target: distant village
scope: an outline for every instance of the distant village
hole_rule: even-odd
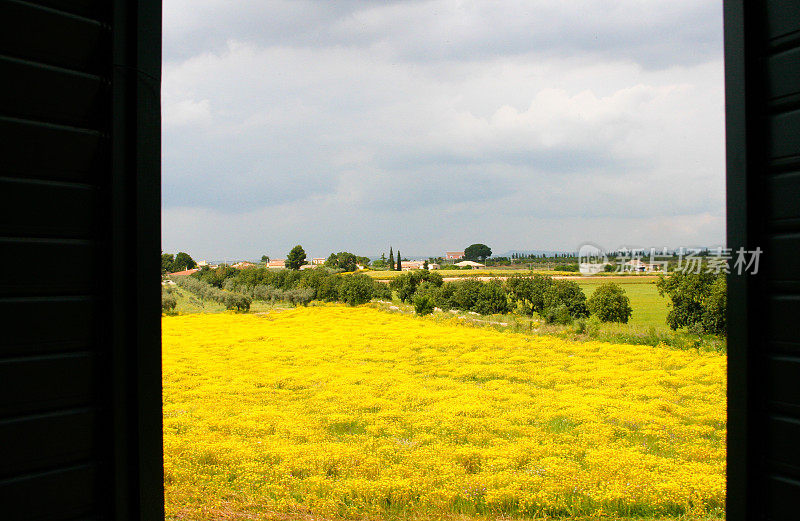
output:
[[[443,263],[432,262],[425,260],[400,260],[400,271],[409,271],[422,269],[435,270],[441,269],[443,264],[450,265],[463,269],[481,269],[486,268],[485,264],[469,260],[463,260],[465,256],[465,251],[447,251],[442,258]],[[254,267],[265,267],[271,269],[286,269],[286,259],[269,259],[268,261],[260,263],[241,261],[229,265],[237,269],[242,269]],[[197,261],[197,267],[172,273],[169,275],[188,275],[198,271],[203,268],[214,269],[220,265],[210,263],[205,260]],[[302,270],[323,266],[326,262],[327,258],[313,258],[298,268]],[[361,270],[369,267],[361,264],[357,264],[357,269]]]
[[[588,273],[597,273],[601,271],[611,271],[641,273],[664,273],[668,264],[673,266],[679,259],[674,255],[668,256],[669,260],[664,260],[657,262],[647,262],[638,257],[612,257],[610,261],[599,264],[580,264],[576,254],[566,253],[551,255],[537,255],[515,254],[509,257],[487,257],[486,264],[468,259],[465,251],[446,251],[443,256],[424,260],[398,259],[399,269],[393,261],[389,261],[384,257],[371,261],[366,257],[354,257],[359,260],[354,265],[356,270],[393,270],[400,271],[454,269],[464,270],[493,268],[508,268],[528,264],[531,270],[536,263],[538,269],[553,269],[557,271],[584,271]],[[162,273],[172,275],[188,275],[203,269],[215,269],[221,265],[225,265],[238,269],[252,268],[287,269],[287,259],[273,259],[263,256],[261,262],[239,261],[232,263],[210,263],[205,260],[189,264],[196,267],[179,271],[162,270]],[[317,257],[305,261],[298,269],[303,270],[330,265],[331,258]],[[541,265],[544,261],[549,265]]]

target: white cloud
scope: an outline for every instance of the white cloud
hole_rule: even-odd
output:
[[[212,119],[209,100],[205,99],[198,101],[191,99],[183,99],[173,102],[165,99],[162,103],[162,119],[165,126],[177,126],[194,125],[198,124],[205,125],[209,123]]]
[[[375,255],[385,242],[403,237],[408,250],[438,252],[441,242],[471,240],[494,241],[494,249],[576,247],[569,242],[599,241],[599,235],[635,230],[630,239],[658,245],[682,233],[698,243],[721,242],[724,232],[724,111],[721,45],[709,50],[704,42],[719,42],[716,33],[687,35],[699,27],[714,27],[718,20],[685,21],[704,9],[695,2],[631,4],[625,9],[606,9],[597,1],[575,5],[525,2],[512,11],[484,2],[397,2],[376,7],[374,3],[348,2],[314,11],[315,2],[249,4],[238,7],[212,0],[191,3],[196,13],[183,19],[179,16],[190,4],[165,1],[166,41],[192,40],[183,52],[168,54],[164,74],[164,249],[200,249],[254,256],[272,244],[294,246],[301,238],[323,249],[348,249]],[[697,53],[673,53],[671,62],[659,34],[671,29],[694,43]],[[520,39],[534,21],[544,34],[534,36],[526,47]],[[204,233],[192,233],[192,218],[202,218]],[[293,26],[298,35],[280,39],[273,36]],[[530,233],[519,233],[519,222],[531,223]],[[597,18],[575,16],[580,6]],[[267,237],[265,245],[254,245],[251,237]],[[557,234],[540,228],[545,224],[559,228]],[[273,23],[255,27],[274,15]],[[213,25],[203,16],[216,15]]]

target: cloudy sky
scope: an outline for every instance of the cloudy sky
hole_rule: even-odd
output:
[[[163,250],[189,252],[198,259],[281,257],[298,242],[314,257],[345,250],[372,257],[392,247],[410,255],[433,255],[482,241],[499,254],[512,249],[575,250],[586,241],[606,248],[717,245],[724,241],[724,108],[721,2],[700,0],[495,1],[413,0],[380,2],[353,0],[164,0],[163,151]]]

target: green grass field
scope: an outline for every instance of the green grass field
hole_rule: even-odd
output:
[[[682,329],[676,331],[669,328],[665,320],[669,310],[668,299],[659,295],[655,282],[657,277],[632,276],[623,278],[617,277],[612,279],[596,277],[577,278],[576,280],[588,298],[600,284],[611,281],[620,284],[629,298],[633,312],[630,320],[627,324],[613,323],[600,323],[594,318],[579,320],[570,325],[545,324],[537,315],[531,318],[513,314],[485,316],[474,316],[464,313],[456,314],[463,323],[481,327],[542,335],[554,335],[566,339],[583,341],[592,339],[616,343],[625,343],[650,346],[665,345],[680,349],[696,349],[704,351],[722,352],[726,350],[725,338],[714,335],[698,335]],[[449,313],[439,313],[432,316],[433,320],[449,320],[453,315]],[[412,306],[404,305],[395,300],[394,305],[402,308],[410,314]]]
[[[613,342],[653,345],[663,344],[682,349],[695,349],[709,351],[724,352],[726,348],[726,338],[715,335],[698,335],[687,331],[683,328],[676,331],[668,327],[666,320],[669,309],[669,299],[658,294],[655,277],[632,278],[616,278],[612,281],[621,285],[630,300],[633,311],[630,321],[626,324],[608,323],[600,324],[597,330],[588,335],[593,338]],[[604,280],[592,277],[578,280],[579,284],[588,298]],[[569,330],[559,331],[559,335],[570,337]]]
[[[626,279],[614,279],[613,282],[621,285],[630,300],[633,311],[629,324],[636,326],[651,326],[661,329],[667,329],[666,320],[668,309],[668,299],[659,295],[654,279],[642,279],[628,278]],[[591,278],[586,278],[577,281],[588,298],[601,283],[607,282],[606,280]]]
[[[658,278],[648,275],[639,275],[617,276],[613,274],[602,276],[582,277],[573,273],[552,272],[534,272],[543,274],[574,277],[588,298],[600,284],[610,281],[621,285],[630,299],[633,312],[629,325],[634,326],[654,327],[660,330],[668,329],[666,322],[668,310],[668,299],[659,295],[655,283]],[[486,270],[442,270],[436,271],[445,278],[458,277],[505,277],[517,274],[531,274],[529,270],[501,270],[490,269]],[[364,273],[378,280],[388,280],[404,272],[390,271],[370,271]]]

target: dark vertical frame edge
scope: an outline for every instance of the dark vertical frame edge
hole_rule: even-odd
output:
[[[725,111],[726,115],[726,174],[727,246],[731,248],[746,244],[747,193],[744,181],[746,174],[746,118],[743,101],[745,96],[744,21],[744,0],[724,0]],[[728,521],[746,521],[748,489],[746,481],[748,467],[746,458],[736,457],[745,453],[747,445],[747,312],[747,288],[741,279],[729,274],[728,279],[728,323],[727,430],[727,479],[726,512]]]
[[[759,205],[764,200],[760,191],[760,165],[765,137],[759,124],[762,107],[753,104],[760,103],[763,77],[757,54],[764,28],[756,6],[743,0],[724,0],[726,143],[726,178],[727,246],[735,252],[740,247],[751,250],[764,245],[754,244],[762,234],[755,226],[762,220]],[[758,297],[759,277],[750,275],[738,276],[732,273],[728,277],[728,307],[727,446],[727,481],[726,512],[728,521],[741,521],[764,517],[759,504],[760,492],[756,481],[757,463],[753,456],[759,453],[758,430],[753,428],[756,421],[753,408],[758,399],[752,395],[759,385],[752,380],[757,372],[757,327],[763,323],[759,316],[764,306]]]
[[[135,520],[164,519],[160,303],[160,194],[161,133],[160,110],[161,46],[161,0],[114,0],[112,21],[113,49],[111,138],[112,142],[110,243],[112,271],[109,278],[110,304],[108,309],[111,333],[110,346],[113,367],[111,375],[113,394],[110,398],[113,415],[114,445],[113,449],[114,495],[111,499],[114,519]]]

